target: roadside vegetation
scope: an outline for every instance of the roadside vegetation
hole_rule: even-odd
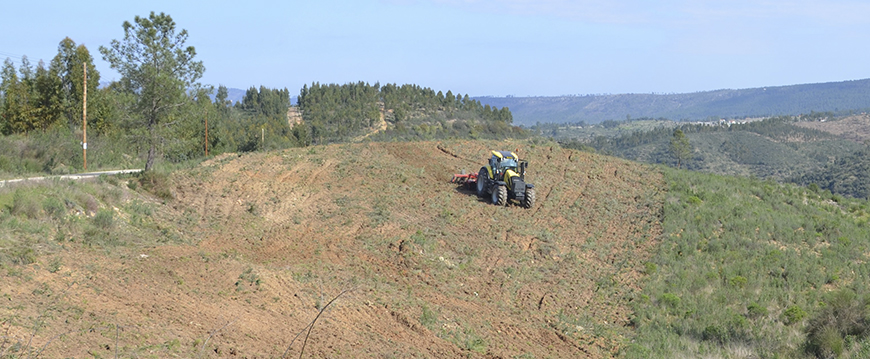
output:
[[[39,258],[65,251],[67,246],[79,245],[111,251],[115,248],[136,248],[164,243],[194,243],[195,234],[181,232],[187,230],[182,226],[166,226],[165,221],[173,222],[182,218],[171,219],[171,214],[160,208],[162,201],[171,199],[170,180],[163,168],[140,175],[126,176],[100,176],[94,181],[81,181],[54,179],[35,184],[17,184],[0,190],[0,259],[0,267],[32,264]]]

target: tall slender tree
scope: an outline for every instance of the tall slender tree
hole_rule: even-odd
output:
[[[671,138],[669,146],[670,151],[673,157],[677,160],[678,168],[680,168],[682,163],[692,157],[693,148],[683,131],[679,129],[675,129]]]
[[[36,112],[34,108],[33,98],[34,90],[33,92],[34,77],[32,69],[26,56],[23,56],[21,65],[19,71],[20,77],[16,74],[14,66],[10,59],[5,60],[2,70],[2,84],[0,84],[0,92],[3,92],[3,105],[0,111],[2,114],[2,130],[4,134],[19,133],[23,133],[35,128],[35,116]]]
[[[59,93],[60,85],[60,80],[55,76],[46,68],[44,63],[40,61],[36,69],[35,78],[32,88],[33,95],[32,102],[36,115],[33,123],[33,127],[45,130],[57,122],[61,117],[62,108]]]
[[[84,63],[87,67],[87,79],[89,108],[95,108],[94,103],[97,98],[100,75],[94,66],[93,59],[85,45],[78,45],[68,37],[59,42],[57,55],[52,59],[49,70],[52,75],[60,80],[58,95],[63,114],[69,126],[73,127],[82,126],[82,105],[84,90]]]
[[[156,14],[152,11],[147,18],[136,16],[133,23],[123,22],[124,36],[122,40],[112,40],[110,47],[99,47],[105,61],[122,75],[121,83],[124,90],[136,97],[134,108],[140,120],[137,124],[145,127],[149,150],[145,167],[146,172],[152,168],[156,157],[163,129],[173,124],[172,117],[186,103],[193,99],[188,94],[190,89],[197,90],[202,87],[198,82],[205,70],[202,62],[193,60],[196,54],[194,46],[185,46],[189,34],[184,29],[177,31],[176,24],[170,16],[164,13]]]

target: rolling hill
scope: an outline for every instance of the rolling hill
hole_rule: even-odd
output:
[[[863,323],[840,323],[835,314],[846,310],[854,318],[870,317],[867,292],[870,269],[870,207],[868,203],[794,185],[655,167],[603,155],[563,149],[552,141],[456,141],[341,144],[242,154],[223,154],[169,173],[149,172],[140,177],[101,177],[95,182],[59,181],[0,189],[0,357],[173,357],[198,358],[309,357],[636,358],[663,357],[821,357],[834,352],[861,358],[870,351]],[[538,190],[539,203],[531,209],[492,206],[464,188],[447,182],[453,173],[478,169],[491,148],[514,148],[532,164],[528,177]]]
[[[662,176],[644,165],[599,155],[563,149],[552,143],[458,142],[375,143],[320,146],[216,157],[162,179],[108,179],[92,184],[67,184],[2,190],[1,244],[3,254],[1,324],[15,350],[0,345],[0,350],[17,355],[69,356],[178,357],[265,357],[298,356],[305,341],[305,354],[315,357],[609,357],[623,351],[632,335],[630,304],[640,288],[643,266],[659,236]],[[456,172],[477,170],[492,148],[515,148],[533,164],[528,177],[538,188],[539,204],[529,211],[518,206],[495,207],[447,181]],[[309,334],[304,330],[330,302]],[[162,198],[142,192],[146,185]]]
[[[723,118],[737,118],[807,114],[811,112],[833,112],[865,109],[870,108],[870,79],[849,81],[742,89],[727,89],[681,94],[627,94],[539,97],[476,97],[482,103],[500,107],[508,107],[513,114],[515,123],[529,126],[539,123],[555,123],[576,122],[597,123],[607,120],[622,120],[628,118],[665,118],[673,120],[703,120],[710,117]]]

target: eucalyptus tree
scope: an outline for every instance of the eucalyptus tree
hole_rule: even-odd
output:
[[[124,36],[123,40],[112,40],[110,47],[99,47],[105,61],[122,76],[120,81],[122,90],[135,98],[130,119],[135,129],[145,130],[144,136],[149,149],[145,167],[146,172],[152,168],[160,144],[164,135],[173,136],[167,130],[179,121],[184,120],[183,107],[202,94],[202,87],[198,82],[205,70],[202,62],[193,60],[196,54],[195,47],[185,45],[189,34],[182,28],[179,32],[173,19],[168,14],[151,12],[147,18],[136,16],[132,23],[127,21],[123,22]]]
[[[33,118],[36,112],[33,106],[33,91],[34,78],[33,71],[26,56],[23,56],[21,65],[17,74],[13,63],[10,59],[6,59],[0,72],[0,92],[3,100],[0,109],[0,128],[3,134],[23,133],[35,127]]]
[[[87,89],[89,113],[93,112],[95,100],[99,95],[98,90],[100,75],[94,66],[93,59],[85,45],[78,45],[67,36],[58,45],[58,53],[50,62],[49,73],[59,81],[58,88],[58,100],[64,117],[70,127],[82,126],[84,87],[85,68],[87,68]],[[89,123],[93,117],[88,116]]]

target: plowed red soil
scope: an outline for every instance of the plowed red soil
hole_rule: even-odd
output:
[[[371,357],[596,358],[616,356],[632,337],[630,302],[636,297],[644,263],[659,237],[663,178],[654,168],[600,155],[561,149],[553,143],[469,142],[371,143],[293,149],[275,152],[220,156],[173,175],[174,198],[160,207],[164,213],[183,220],[163,224],[188,235],[190,243],[110,251],[71,244],[62,255],[64,267],[49,272],[47,261],[8,271],[1,286],[8,315],[18,318],[1,326],[8,338],[32,338],[31,348],[45,348],[40,357],[269,358],[299,356],[304,344],[304,357]],[[454,172],[476,172],[488,157],[490,149],[516,149],[531,165],[526,180],[536,185],[538,203],[530,210],[515,204],[497,208],[449,181]],[[308,334],[305,330],[323,307],[342,292],[320,316]]]

